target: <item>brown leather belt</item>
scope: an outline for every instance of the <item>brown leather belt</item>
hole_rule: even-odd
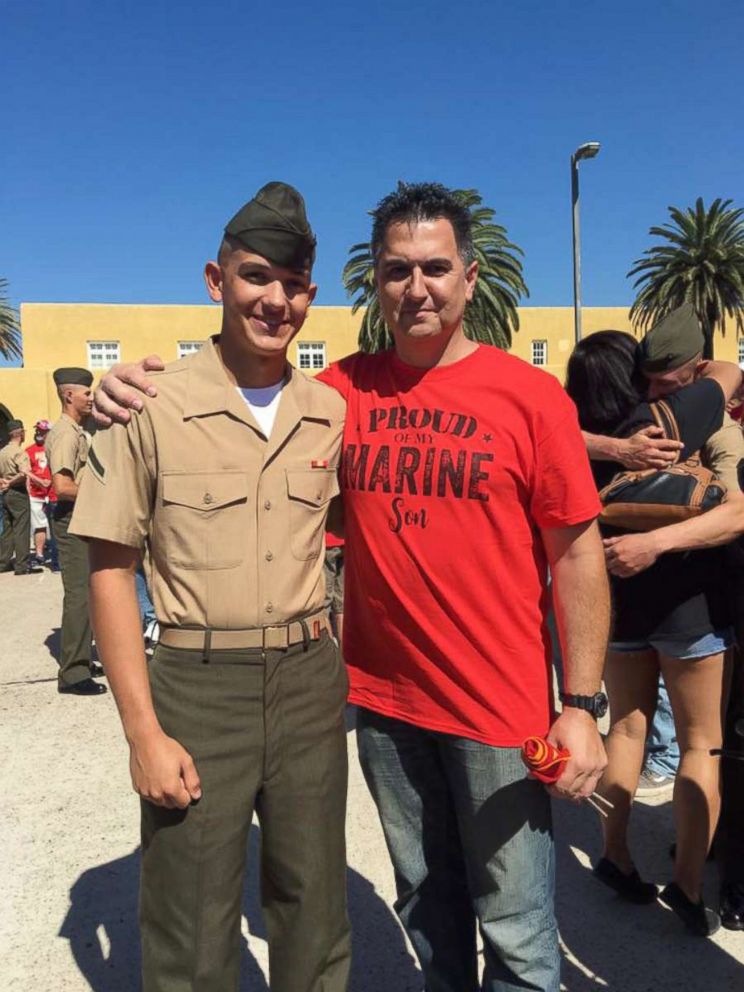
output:
[[[324,631],[331,632],[327,611],[321,610],[307,617],[282,625],[230,630],[207,628],[161,627],[159,643],[169,647],[208,652],[218,650],[239,650],[251,648],[269,649],[285,649],[296,644],[319,640]]]

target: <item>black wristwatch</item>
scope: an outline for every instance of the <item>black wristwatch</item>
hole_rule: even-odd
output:
[[[601,691],[591,695],[577,695],[561,692],[560,699],[564,706],[574,707],[586,711],[595,718],[595,720],[602,718],[607,712],[608,708],[608,697]]]

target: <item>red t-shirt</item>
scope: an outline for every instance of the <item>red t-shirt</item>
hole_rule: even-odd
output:
[[[519,746],[527,735],[546,733],[553,716],[549,637],[545,626],[547,567],[538,527],[565,527],[594,518],[600,508],[574,406],[555,378],[493,347],[481,346],[473,354],[451,365],[423,371],[403,364],[392,351],[374,355],[356,354],[328,368],[319,377],[347,398],[347,414],[340,476],[345,508],[346,536],[344,655],[349,667],[352,702],[406,722],[498,746]]]
[[[32,473],[39,478],[51,481],[51,472],[44,446],[33,443],[25,449],[30,459]],[[42,499],[49,497],[50,502],[56,501],[56,496],[52,488],[42,488],[35,484],[32,480],[28,480],[28,493],[31,498]]]
[[[344,538],[340,538],[331,532],[327,530],[325,537],[326,548],[344,547],[345,542]]]

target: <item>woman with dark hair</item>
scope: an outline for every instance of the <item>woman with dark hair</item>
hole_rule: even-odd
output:
[[[642,767],[647,731],[654,714],[660,671],[669,691],[681,754],[673,801],[677,838],[674,880],[661,892],[660,899],[674,910],[693,933],[707,936],[719,928],[718,915],[704,905],[701,895],[702,871],[719,815],[719,762],[709,751],[722,745],[721,712],[726,651],[733,639],[722,579],[722,558],[717,548],[684,554],[664,554],[646,571],[627,579],[611,575],[615,622],[604,674],[612,720],[606,746],[609,762],[598,791],[615,805],[603,824],[604,850],[594,875],[632,903],[654,902],[657,887],[640,879],[629,850],[627,833],[631,805]],[[633,336],[619,331],[601,331],[579,342],[569,360],[566,388],[577,407],[582,430],[624,438],[655,422],[645,392],[638,359],[638,344]],[[732,363],[710,362],[695,383],[665,397],[677,421],[682,442],[681,461],[698,451],[721,426],[725,404],[741,383],[741,371]],[[591,464],[599,490],[624,466],[599,460]],[[603,528],[606,538],[620,533],[618,529]]]

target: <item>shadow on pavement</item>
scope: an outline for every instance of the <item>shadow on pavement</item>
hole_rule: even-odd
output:
[[[61,627],[55,627],[52,630],[44,640],[44,644],[52,658],[56,661],[59,660],[61,643]]]
[[[637,907],[621,901],[615,894],[592,877],[591,868],[601,853],[600,829],[590,808],[555,802],[557,851],[557,911],[563,946],[563,981],[568,992],[628,991],[633,992],[740,992],[744,985],[744,966],[712,941],[688,935],[677,917],[660,903]],[[667,851],[674,835],[671,803],[654,806],[636,803],[631,816],[631,847],[641,876],[662,886],[672,878],[672,862]],[[708,865],[705,886],[707,903],[717,906],[717,879],[714,865]]]
[[[140,852],[138,848],[129,855],[88,870],[81,875],[70,890],[70,906],[58,935],[68,940],[74,960],[93,992],[133,992],[140,987],[140,956],[137,911]],[[401,931],[391,910],[376,893],[373,885],[353,869],[348,869],[347,876],[350,915],[354,934],[351,992],[370,992],[373,988],[390,992],[419,992],[421,985],[420,975],[405,945]],[[249,942],[266,940],[257,884],[260,830],[255,826],[251,829],[243,904],[243,935],[248,930],[250,938],[243,937],[240,992],[269,992],[260,964],[250,950]]]

